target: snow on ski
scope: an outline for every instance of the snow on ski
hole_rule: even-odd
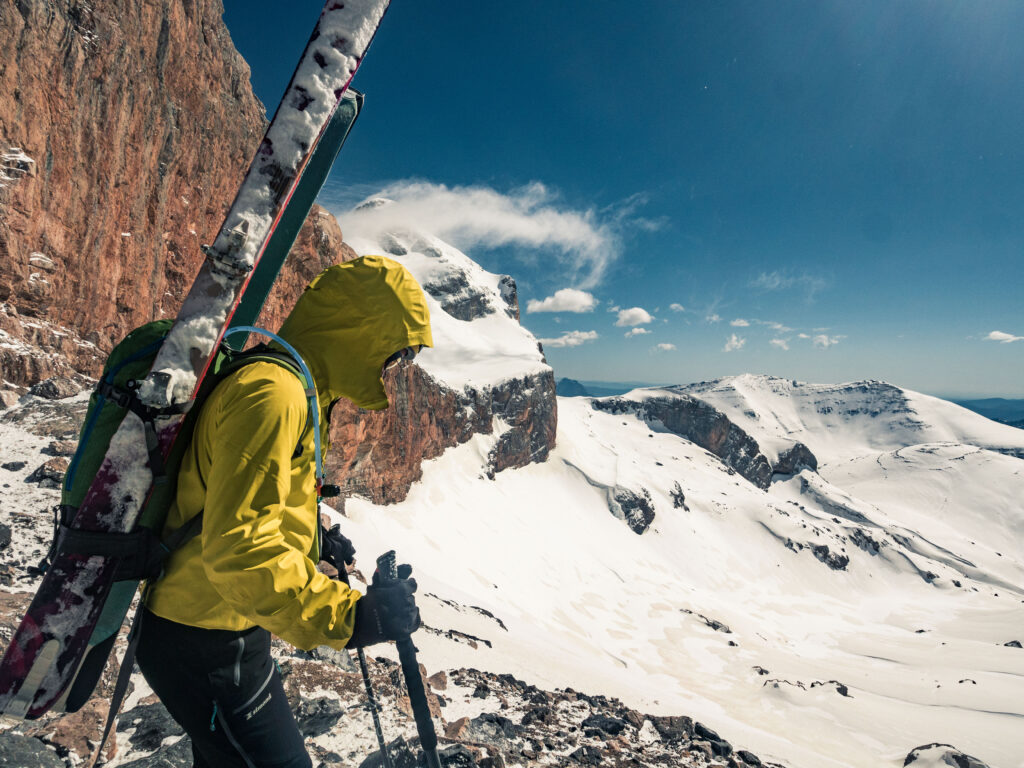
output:
[[[345,93],[306,167],[294,192],[265,248],[258,270],[254,270],[243,295],[231,318],[229,326],[256,325],[261,310],[291,249],[351,130],[361,112],[365,95],[350,87]],[[244,347],[248,334],[237,333],[224,340],[229,347],[240,350]]]
[[[155,408],[187,407],[200,383],[215,350],[316,146],[356,71],[388,7],[390,0],[328,0],[281,102],[214,243],[149,374],[137,391],[142,402]],[[57,553],[0,664],[0,713],[34,719],[61,701],[85,660],[89,642],[113,583],[117,561],[114,557]],[[135,527],[153,484],[142,420],[130,412],[114,435],[101,467],[73,521],[73,528],[86,531],[129,532]],[[161,418],[157,438],[164,455],[169,454],[183,416],[179,414]]]

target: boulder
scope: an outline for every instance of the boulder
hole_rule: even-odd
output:
[[[581,725],[585,728],[589,728],[596,729],[610,736],[617,736],[623,732],[627,726],[627,722],[621,719],[598,714],[594,714],[585,719]]]
[[[807,446],[798,441],[789,448],[779,453],[778,458],[772,469],[775,474],[792,475],[805,468],[817,472],[818,464],[817,459]]]
[[[305,738],[316,737],[330,732],[340,720],[344,713],[343,707],[336,698],[328,697],[307,698],[303,697],[300,702],[294,714],[300,731]]]
[[[32,482],[39,483],[42,487],[53,488],[60,488],[65,474],[68,468],[69,464],[68,460],[63,457],[56,457],[48,460],[38,467],[26,478],[26,482]]]
[[[59,757],[54,750],[46,746],[38,739],[16,733],[6,732],[0,739],[0,765],[24,768],[67,768],[64,760]]]
[[[72,379],[68,377],[52,377],[39,382],[29,388],[29,394],[51,400],[57,400],[71,397],[79,393],[83,388]]]

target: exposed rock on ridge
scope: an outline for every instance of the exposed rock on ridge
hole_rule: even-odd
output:
[[[332,452],[328,460],[329,479],[344,486],[346,494],[359,494],[381,504],[404,500],[412,483],[422,476],[421,462],[439,456],[448,448],[464,443],[477,433],[488,434],[499,432],[498,440],[488,457],[486,472],[492,479],[496,472],[545,460],[555,443],[556,403],[553,373],[515,378],[489,389],[456,391],[441,385],[417,366],[413,365],[388,373],[385,383],[391,405],[385,412],[362,411],[346,401],[339,402],[331,416]]]
[[[772,469],[755,440],[714,407],[686,394],[669,397],[651,397],[640,400],[617,398],[594,399],[593,404],[594,409],[616,414],[629,413],[650,423],[658,423],[671,432],[689,440],[717,456],[728,466],[759,488],[765,489],[770,485]]]

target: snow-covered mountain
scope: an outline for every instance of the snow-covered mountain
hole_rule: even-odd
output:
[[[377,198],[364,204],[352,219],[346,219],[347,239],[361,253],[385,254],[403,261],[424,288],[430,309],[434,346],[420,351],[416,365],[389,373],[384,380],[393,408],[372,414],[342,403],[331,413],[332,440],[337,447],[327,466],[335,482],[344,483],[346,490],[383,502],[404,499],[412,482],[419,478],[421,463],[483,432],[497,437],[488,457],[487,475],[545,459],[554,443],[557,416],[554,377],[535,338],[520,325],[516,285],[510,276],[489,273],[452,245],[423,232],[376,226],[376,218],[367,219],[365,211],[377,212],[388,207],[388,200]]]
[[[351,502],[346,526],[357,541],[396,545],[417,567],[428,592],[484,608],[502,620],[508,631],[479,618],[455,616],[441,603],[425,605],[427,623],[450,624],[493,643],[472,651],[424,639],[424,656],[508,671],[546,685],[575,686],[613,694],[644,710],[690,712],[761,756],[792,766],[898,766],[915,746],[949,741],[993,766],[1016,768],[1024,754],[1023,652],[1011,644],[1024,638],[1024,464],[1013,453],[1024,447],[1024,432],[999,425],[945,402],[878,382],[835,386],[795,385],[764,377],[746,376],[672,391],[638,390],[626,397],[635,402],[690,393],[717,404],[772,454],[797,437],[816,453],[820,467],[773,477],[767,490],[758,487],[706,449],[652,421],[603,408],[588,398],[560,398],[557,446],[547,461],[481,481],[480,465],[490,439],[482,435],[426,466],[423,480],[404,503],[387,509]],[[640,537],[623,522],[621,490],[647,502],[655,517]]]
[[[365,495],[352,495],[337,520],[356,544],[361,564],[392,547],[415,566],[426,628],[415,638],[428,672],[466,670],[513,675],[543,689],[566,689],[616,697],[640,717],[628,743],[682,749],[653,718],[686,713],[762,759],[794,768],[943,766],[954,752],[929,744],[948,743],[996,768],[1024,766],[1024,470],[1024,431],[991,422],[958,406],[880,382],[820,386],[750,375],[685,386],[645,389],[610,398],[552,398],[553,377],[533,337],[517,323],[512,281],[486,272],[454,247],[423,233],[391,230],[365,231],[346,225],[357,252],[383,251],[408,265],[429,293],[436,346],[417,357],[418,369],[478,425],[438,448],[399,504],[375,504]],[[24,481],[39,456],[4,476],[9,485],[0,516],[15,514],[10,551],[29,562],[49,529],[45,521],[26,522],[45,491]],[[615,748],[578,725],[546,746],[505,753],[508,765],[561,765],[576,753],[615,766]],[[48,449],[23,428],[39,429],[25,402],[0,418],[0,459]],[[459,717],[526,716],[504,695],[477,695],[479,687],[440,713],[449,725]],[[414,397],[401,405],[410,430],[432,418]],[[676,765],[726,764],[726,759],[685,748]],[[512,443],[521,457],[543,446],[530,460],[497,467],[495,458]],[[553,706],[565,716],[572,693]],[[337,750],[328,733],[313,742]],[[32,587],[15,571],[14,588]]]

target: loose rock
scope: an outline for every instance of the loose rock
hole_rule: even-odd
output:
[[[29,393],[35,396],[51,400],[55,400],[67,398],[78,394],[82,388],[76,382],[69,378],[63,377],[54,377],[42,381],[29,388]]]

